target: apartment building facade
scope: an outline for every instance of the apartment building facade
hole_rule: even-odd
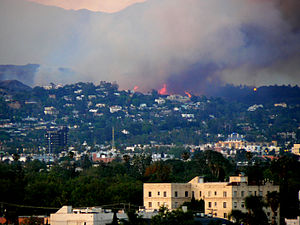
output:
[[[279,192],[279,186],[275,185],[267,181],[259,185],[252,185],[248,183],[248,177],[242,175],[238,176],[231,176],[229,182],[204,182],[204,179],[200,177],[196,177],[187,183],[144,183],[144,206],[146,210],[158,210],[162,205],[172,210],[177,208],[185,202],[190,201],[193,195],[196,200],[204,199],[205,203],[205,213],[220,218],[228,218],[228,214],[234,209],[246,212],[245,202],[245,198],[250,195],[266,197],[267,193],[274,191]],[[270,220],[272,215],[271,210],[267,207],[266,212]],[[279,222],[279,215],[277,215],[277,219]]]

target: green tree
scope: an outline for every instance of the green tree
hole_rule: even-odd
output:
[[[165,207],[161,207],[159,210],[158,215],[154,216],[151,221],[151,225],[175,225],[173,224],[188,225],[201,224],[201,223],[194,221],[194,218],[192,213],[190,212],[183,212],[181,209],[170,211]]]
[[[126,212],[128,219],[129,220],[121,220],[121,223],[125,225],[145,225],[148,223],[141,217],[143,216],[139,216],[134,210],[129,210]]]
[[[247,214],[242,212],[243,211],[237,210],[233,210],[229,213],[228,218],[233,221],[234,221],[234,223],[235,225],[239,225],[245,222],[246,222]]]
[[[245,204],[246,208],[248,211],[246,220],[248,225],[268,225],[268,219],[263,209],[265,206],[266,208],[266,204],[267,203],[263,202],[262,197],[258,196],[247,196],[245,199]]]
[[[190,158],[190,153],[186,151],[182,153],[181,158],[186,161],[187,160]]]
[[[12,156],[14,161],[16,162],[20,159],[20,155],[16,153],[15,152]]]
[[[248,166],[250,166],[252,158],[253,158],[253,154],[249,151],[247,151],[245,155],[248,161]]]
[[[273,214],[272,219],[272,225],[276,224],[275,217],[276,219],[275,215],[277,210],[279,206],[280,200],[280,196],[278,192],[274,191],[273,192],[269,192],[266,197],[267,204],[269,205],[271,209]]]
[[[161,162],[155,162],[146,168],[145,173],[145,177],[146,177],[148,181],[162,182],[166,182],[170,181],[171,167],[167,164],[165,164]]]
[[[141,179],[144,175],[146,168],[150,165],[152,160],[150,156],[143,154],[139,154],[141,155],[135,155],[132,159],[132,168],[131,172],[133,176],[139,179]]]
[[[80,166],[84,169],[88,169],[88,168],[92,167],[92,163],[88,155],[83,155],[81,158],[80,162]]]
[[[214,178],[212,179],[216,179],[219,181],[224,181],[226,173],[226,171],[228,172],[232,170],[232,166],[230,162],[226,159],[224,157],[221,153],[210,150],[206,150],[204,153],[204,158],[207,165],[211,172],[211,174]]]
[[[189,211],[195,212],[199,212],[204,213],[204,201],[203,199],[199,200],[196,200],[194,196],[192,196],[192,198],[190,202],[184,202],[182,206],[187,206]]]
[[[298,196],[298,192],[300,188],[300,175],[299,171],[300,163],[296,157],[292,155],[285,155],[277,159],[272,161],[269,167],[269,175],[274,182],[280,185],[280,215],[287,218],[292,217],[299,215],[299,204],[297,196]]]

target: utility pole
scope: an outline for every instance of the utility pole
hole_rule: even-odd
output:
[[[112,150],[115,151],[116,149],[115,144],[114,131],[114,127],[112,127]]]
[[[49,132],[48,136],[49,134],[48,139],[48,143],[49,147],[48,145],[49,149],[49,156],[48,161],[50,165],[51,150],[51,135]]]

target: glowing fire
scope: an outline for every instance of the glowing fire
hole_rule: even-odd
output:
[[[185,94],[190,98],[192,98],[192,96],[189,92],[185,91]]]
[[[162,89],[161,89],[157,92],[161,95],[167,95],[167,86],[168,85],[164,84]]]
[[[133,91],[135,92],[140,88],[138,86],[134,86],[134,87]]]

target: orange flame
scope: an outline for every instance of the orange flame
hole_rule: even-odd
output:
[[[168,85],[164,84],[162,89],[161,89],[157,92],[161,95],[167,95],[167,86]]]
[[[140,88],[138,86],[134,86],[133,92],[134,90],[135,92]]]
[[[190,98],[192,98],[192,96],[189,92],[185,91],[185,94]]]

